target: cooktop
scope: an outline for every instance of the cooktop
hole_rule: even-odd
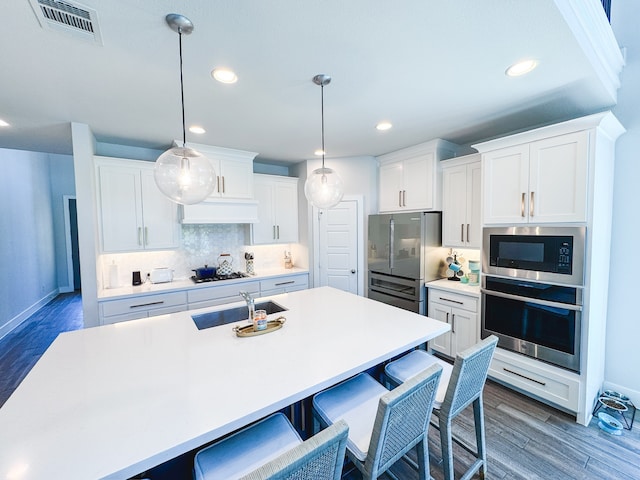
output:
[[[191,280],[196,283],[210,282],[228,280],[232,279],[245,278],[249,277],[249,275],[245,273],[241,272],[232,272],[231,274],[223,275],[217,275],[209,277],[203,277],[191,276]]]

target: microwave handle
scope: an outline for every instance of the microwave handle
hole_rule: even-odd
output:
[[[577,311],[582,311],[582,306],[549,301],[537,299],[534,299],[527,297],[488,290],[484,288],[481,288],[481,293],[487,295],[499,297],[508,299],[530,303],[535,305],[539,305],[570,310]]]

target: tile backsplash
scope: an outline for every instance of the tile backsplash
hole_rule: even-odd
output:
[[[182,225],[182,247],[177,250],[149,251],[100,255],[99,262],[102,272],[102,284],[98,287],[109,288],[109,266],[113,264],[117,265],[118,277],[118,286],[131,285],[132,271],[140,271],[143,279],[154,268],[166,267],[174,270],[174,279],[187,278],[193,275],[192,269],[206,265],[217,266],[219,254],[226,253],[232,255],[234,271],[245,271],[244,252],[254,252],[254,266],[256,273],[284,267],[284,251],[292,249],[289,244],[271,245],[248,245],[248,230],[246,225],[238,224],[213,224],[211,225]]]

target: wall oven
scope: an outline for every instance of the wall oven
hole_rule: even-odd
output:
[[[580,372],[580,348],[584,277],[585,227],[490,227],[483,230],[482,276],[482,307],[481,334],[484,339],[494,333],[499,339],[499,346],[552,364],[576,372]]]

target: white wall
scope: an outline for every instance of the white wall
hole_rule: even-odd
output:
[[[56,265],[54,241],[54,223],[52,215],[49,158],[48,154],[14,150],[0,149],[0,167],[4,173],[0,178],[0,203],[2,211],[0,218],[0,267],[2,274],[0,278],[0,338],[57,294]]]
[[[640,16],[640,3],[635,0],[614,0],[612,4],[611,24],[619,45],[627,49],[626,65],[622,73],[622,85],[618,93],[618,105],[612,110],[628,131],[617,140],[616,153],[612,229],[612,265],[610,274],[606,348],[605,386],[630,396],[636,405],[640,405],[640,316],[638,312],[637,294],[639,285],[636,272],[640,247],[640,214],[638,210],[638,188],[640,184],[640,91],[640,38],[637,31],[637,20]],[[620,268],[619,263],[623,258],[631,264],[629,270]]]
[[[75,196],[75,187],[73,161],[73,157],[69,155],[50,154],[49,157],[51,192],[51,202],[54,227],[54,236],[55,254],[57,286],[62,291],[72,291],[73,278],[69,278],[69,270],[67,264],[67,247],[65,225],[65,213],[64,206],[65,196]]]

